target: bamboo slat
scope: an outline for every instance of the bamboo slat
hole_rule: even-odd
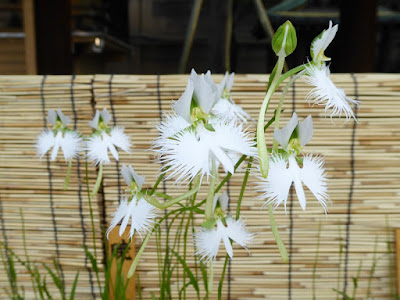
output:
[[[282,237],[291,255],[291,265],[282,263],[270,229],[267,212],[261,208],[263,201],[257,200],[254,185],[257,179],[252,173],[243,202],[243,215],[249,230],[258,234],[248,251],[234,246],[234,258],[223,292],[227,300],[228,290],[232,299],[289,299],[289,291],[293,299],[312,299],[313,273],[319,224],[321,235],[315,282],[318,299],[333,299],[337,297],[333,289],[343,290],[345,275],[347,279],[347,292],[352,292],[354,277],[362,260],[363,266],[358,283],[358,297],[366,298],[376,239],[376,253],[378,260],[371,283],[371,297],[378,299],[393,299],[395,277],[394,254],[388,251],[387,245],[395,246],[392,228],[400,227],[400,74],[333,74],[332,79],[351,97],[362,101],[358,110],[358,123],[334,118],[334,126],[322,107],[310,107],[305,99],[311,88],[300,79],[288,93],[282,117],[283,124],[289,119],[294,109],[301,118],[311,114],[314,122],[314,136],[305,151],[325,156],[329,182],[329,192],[332,203],[326,216],[311,194],[307,193],[307,210],[303,212],[294,196],[292,211],[285,212],[282,206],[276,210],[275,217]],[[150,187],[155,181],[160,167],[149,149],[157,135],[156,126],[165,113],[171,112],[171,100],[177,100],[186,87],[188,75],[115,75],[47,76],[44,81],[42,76],[0,76],[0,179],[1,239],[20,256],[24,256],[20,211],[23,211],[28,249],[32,261],[51,263],[53,258],[59,259],[67,286],[71,286],[76,272],[80,271],[77,299],[87,299],[99,294],[94,275],[82,249],[83,244],[94,252],[85,182],[85,163],[82,157],[79,166],[74,162],[69,190],[63,191],[64,176],[67,166],[61,159],[51,163],[48,170],[46,158],[38,160],[34,147],[37,136],[44,126],[42,110],[61,108],[66,115],[73,117],[75,107],[78,130],[85,134],[91,133],[88,124],[95,110],[105,107],[112,113],[117,125],[123,126],[134,142],[132,154],[120,153],[120,164],[113,162],[105,167],[101,202],[94,201],[96,240],[97,251],[102,252],[101,225],[104,218],[108,225],[125,187],[116,169],[124,163],[131,163],[138,172],[146,176],[145,187]],[[232,92],[233,99],[256,119],[265,91],[268,75],[247,74],[236,76]],[[150,299],[150,292],[158,292],[158,280],[156,246],[153,238],[146,248],[138,269],[144,299]],[[231,211],[235,209],[244,173],[243,168],[230,179]],[[19,282],[25,287],[27,299],[33,296],[29,277],[22,266],[17,266]],[[177,195],[187,188],[174,185],[173,180],[167,180],[164,185],[168,194]],[[6,271],[0,266],[0,298],[6,297],[3,288],[8,286]],[[222,250],[214,268],[216,281],[220,278],[224,255]],[[95,180],[95,167],[89,163],[89,180],[92,186]],[[281,89],[272,98],[271,107],[277,106]],[[189,299],[196,299],[195,291],[188,289]],[[199,193],[199,200],[206,196],[205,185]],[[193,255],[188,255],[188,264],[194,266]],[[141,239],[136,237],[136,248],[140,247]],[[249,123],[249,130],[255,131],[254,123]],[[194,252],[191,242],[187,253]],[[203,221],[198,217],[194,222],[198,225]],[[219,80],[223,77],[216,74],[215,79]],[[178,290],[173,281],[172,290]],[[270,134],[266,142],[272,143]],[[56,288],[52,287],[50,291],[56,293]],[[102,265],[101,256],[97,264]]]

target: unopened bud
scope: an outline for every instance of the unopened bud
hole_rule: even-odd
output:
[[[297,40],[296,31],[294,27],[290,21],[286,21],[285,23],[280,26],[274,35],[272,41],[272,47],[277,56],[283,56],[285,57],[291,54],[295,49],[297,45]]]

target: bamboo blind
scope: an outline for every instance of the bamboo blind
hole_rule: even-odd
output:
[[[243,202],[243,215],[251,232],[258,233],[254,242],[249,248],[250,254],[238,247],[234,247],[234,258],[229,267],[223,292],[226,299],[310,299],[312,295],[313,267],[317,251],[318,229],[320,223],[320,242],[315,281],[318,299],[335,299],[334,287],[351,294],[353,286],[352,281],[361,260],[363,265],[359,281],[358,295],[365,298],[376,238],[378,260],[371,286],[371,297],[390,300],[393,289],[393,256],[387,252],[386,242],[395,240],[391,227],[400,227],[400,75],[382,74],[341,74],[331,76],[336,84],[344,89],[349,96],[362,102],[356,113],[360,123],[335,119],[335,127],[320,107],[310,108],[304,99],[311,87],[299,80],[288,93],[282,123],[286,122],[294,110],[302,118],[312,113],[315,130],[314,136],[305,151],[326,156],[326,167],[329,179],[329,192],[332,202],[327,216],[314,198],[307,193],[307,210],[303,213],[294,195],[286,215],[282,206],[277,209],[275,216],[282,237],[290,253],[290,264],[282,263],[270,229],[267,210],[260,210],[263,201],[254,199],[256,194],[252,185],[256,179],[252,175]],[[49,263],[55,258],[62,268],[63,279],[70,288],[76,271],[81,270],[76,298],[85,299],[99,295],[94,274],[81,246],[86,245],[93,252],[88,203],[85,184],[85,163],[83,159],[74,162],[69,190],[63,192],[63,182],[67,164],[61,160],[49,163],[45,157],[40,161],[36,156],[34,146],[37,135],[43,128],[48,109],[61,108],[65,114],[76,119],[75,128],[87,135],[90,131],[88,124],[95,110],[105,107],[112,113],[114,123],[125,127],[134,144],[133,152],[129,154],[120,152],[120,162],[106,166],[100,200],[94,204],[97,239],[97,249],[102,249],[100,224],[104,221],[108,224],[125,187],[119,172],[122,163],[131,163],[138,172],[146,176],[147,187],[154,184],[159,166],[155,163],[153,153],[148,150],[157,134],[155,126],[163,116],[171,110],[171,99],[177,100],[185,88],[188,75],[137,76],[131,75],[90,75],[84,76],[0,76],[0,179],[1,239],[19,255],[23,256],[21,221],[19,210],[23,211],[28,249],[31,260]],[[237,75],[232,92],[234,100],[255,118],[264,96],[268,75]],[[158,292],[158,280],[156,247],[153,239],[149,243],[138,269],[144,298],[149,299],[151,291]],[[231,209],[234,210],[244,172],[239,172],[230,179],[228,192],[231,198]],[[30,280],[23,267],[17,265],[19,282],[25,286],[27,298],[32,295],[29,285]],[[169,180],[159,187],[174,196],[182,191]],[[0,297],[5,298],[3,287],[7,287],[6,270],[0,266]],[[221,250],[214,269],[219,280],[225,252]],[[95,168],[89,164],[90,182],[94,184]],[[280,95],[276,92],[270,107],[275,107]],[[206,190],[204,186],[198,199],[203,199]],[[136,248],[140,247],[140,238],[136,238]],[[344,253],[339,254],[340,244]],[[270,134],[266,140],[272,143]]]

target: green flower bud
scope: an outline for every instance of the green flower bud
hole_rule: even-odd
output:
[[[297,40],[296,31],[294,27],[290,21],[286,21],[285,23],[280,26],[274,35],[272,41],[272,47],[277,56],[283,56],[285,57],[291,54],[295,49],[297,45]]]

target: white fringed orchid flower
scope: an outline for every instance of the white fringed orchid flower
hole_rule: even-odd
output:
[[[208,261],[215,259],[218,253],[219,247],[222,241],[227,252],[231,259],[233,256],[233,249],[231,243],[232,240],[247,250],[247,245],[253,240],[254,236],[246,230],[243,219],[233,220],[231,216],[226,216],[225,212],[229,199],[227,195],[223,194],[224,195],[214,197],[214,208],[216,205],[218,199],[218,204],[219,204],[215,210],[216,220],[214,227],[209,229],[203,227],[194,235],[194,239],[196,250],[195,254],[200,256],[200,259]]]
[[[114,158],[118,161],[119,157],[116,147],[120,148],[126,152],[130,153],[130,148],[131,144],[130,139],[124,132],[124,127],[116,126],[112,128],[107,127],[108,123],[112,119],[109,113],[105,107],[101,113],[97,110],[94,118],[89,124],[94,130],[94,132],[88,139],[86,147],[88,152],[88,156],[89,160],[93,160],[96,165],[101,164],[107,164],[111,162],[108,155],[108,149]]]
[[[356,105],[360,102],[347,97],[343,89],[336,87],[330,78],[330,72],[329,67],[324,64],[320,66],[311,65],[306,67],[306,75],[304,78],[305,82],[315,87],[308,93],[307,98],[309,103],[325,106],[325,112],[331,110],[330,117],[345,115],[347,121],[352,118],[353,118],[357,121],[352,108],[351,105]]]
[[[303,187],[303,183],[313,194],[326,212],[327,210],[327,201],[329,201],[329,197],[327,193],[327,180],[322,157],[313,157],[310,155],[303,157],[303,165],[302,169],[298,164],[294,155],[289,156],[288,161],[281,156],[278,155],[271,157],[269,176],[265,179],[261,176],[258,178],[262,181],[258,184],[258,191],[264,193],[259,196],[259,198],[267,199],[263,206],[273,204],[275,210],[283,201],[286,212],[286,207],[289,191],[293,182],[295,188],[297,197],[301,207],[304,211],[306,208],[306,199]]]
[[[113,219],[107,232],[107,237],[112,230],[121,222],[121,225],[119,231],[119,236],[122,236],[129,222],[131,227],[129,234],[131,239],[136,230],[142,239],[142,234],[145,234],[153,228],[154,218],[157,216],[155,212],[155,207],[147,202],[142,196],[141,191],[142,186],[146,177],[138,176],[131,166],[123,165],[121,173],[128,186],[129,195],[122,199],[117,210],[113,215]]]
[[[330,21],[329,24],[329,28],[325,30],[312,41],[311,48],[311,58],[312,56],[314,62],[318,64],[320,64],[325,61],[330,61],[330,58],[326,57],[324,53],[324,52],[333,40],[336,34],[338,29],[338,25],[337,24],[333,26],[332,25],[332,21]]]
[[[271,204],[276,208],[283,202],[286,212],[286,205],[290,188],[293,182],[301,208],[306,210],[306,199],[303,187],[303,183],[313,194],[326,212],[329,199],[327,192],[327,180],[322,157],[314,157],[307,155],[300,159],[295,157],[302,152],[303,148],[311,139],[313,132],[312,118],[309,116],[300,123],[296,114],[294,112],[292,118],[284,128],[275,130],[274,136],[285,152],[282,154],[274,154],[271,158],[269,173],[267,179],[259,175],[258,191],[263,193],[257,198],[266,199],[264,206]],[[302,169],[298,164],[297,160],[302,161]]]
[[[238,125],[233,121],[229,122],[213,117],[210,113],[214,103],[219,99],[217,86],[211,81],[210,77],[203,74],[199,77],[193,70],[185,91],[178,101],[174,102],[173,107],[176,114],[165,118],[158,127],[160,135],[154,143],[154,149],[158,153],[160,160],[172,172],[167,178],[176,177],[176,182],[181,183],[189,181],[199,174],[201,178],[205,175],[211,176],[213,162],[217,165],[221,164],[228,172],[233,173],[235,164],[241,154],[251,155],[255,154],[254,142],[243,129],[242,125]]]
[[[226,71],[224,78],[221,83],[217,85],[220,96],[220,98],[212,108],[211,113],[217,117],[227,121],[239,121],[245,123],[251,118],[240,106],[235,104],[231,96],[230,92],[233,85],[235,72],[230,74]],[[205,74],[208,75],[209,73]]]
[[[56,158],[60,147],[66,161],[71,161],[73,158],[78,156],[78,154],[82,149],[82,139],[79,133],[76,132],[67,128],[67,124],[72,120],[70,118],[65,116],[58,107],[57,111],[49,110],[47,120],[47,122],[54,126],[54,130],[47,129],[43,130],[39,136],[36,144],[36,148],[41,159],[52,147],[53,149],[50,158],[53,162]]]
[[[311,49],[312,62],[306,65],[304,78],[305,82],[315,87],[308,93],[307,98],[308,102],[311,103],[325,106],[325,112],[331,110],[330,116],[340,116],[344,114],[347,121],[353,117],[356,121],[351,105],[359,104],[357,101],[347,97],[343,89],[337,88],[330,78],[330,69],[325,62],[332,60],[325,56],[324,52],[333,40],[338,30],[338,25],[332,26],[332,20],[329,23],[329,28],[325,30],[312,41]]]

